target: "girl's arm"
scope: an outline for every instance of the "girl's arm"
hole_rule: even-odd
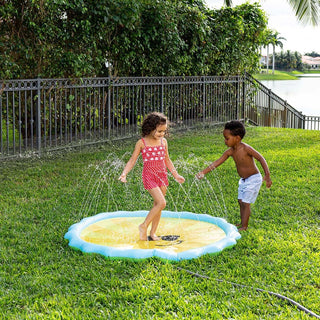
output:
[[[206,168],[198,173],[196,176],[197,179],[201,179],[205,176],[204,175],[210,172],[215,169],[227,160],[231,154],[231,150],[229,149],[225,151],[221,157],[212,163]]]
[[[182,183],[186,180],[185,179],[183,176],[179,175],[172,162],[170,158],[168,150],[168,146],[167,142],[165,138],[163,138],[163,141],[166,147],[165,150],[166,150],[165,161],[167,167],[172,174],[175,179],[178,183]]]
[[[143,144],[142,140],[140,139],[136,144],[133,152],[131,157],[124,168],[122,173],[119,178],[120,181],[125,183],[127,182],[126,178],[127,174],[131,171],[135,164],[144,145]]]

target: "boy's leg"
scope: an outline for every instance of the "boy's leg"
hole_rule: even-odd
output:
[[[249,219],[251,214],[251,203],[254,203],[258,195],[262,182],[262,177],[260,173],[252,176],[246,179],[239,179],[238,198],[240,208],[241,224],[241,228],[238,230],[246,230],[248,226]]]
[[[241,201],[243,200],[239,200],[240,209],[241,223],[241,227],[239,228],[240,232],[241,230],[245,230],[248,228],[248,224],[251,213],[251,207],[250,203],[246,203]]]

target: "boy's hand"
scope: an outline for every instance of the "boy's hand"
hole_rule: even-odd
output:
[[[266,182],[266,187],[269,188],[271,187],[272,183],[271,178],[269,176],[265,176],[264,179]]]
[[[199,181],[200,180],[204,178],[204,174],[201,170],[197,175],[196,173],[196,177]]]
[[[127,175],[123,174],[117,179],[124,183],[126,183],[127,182],[126,177],[126,176]]]

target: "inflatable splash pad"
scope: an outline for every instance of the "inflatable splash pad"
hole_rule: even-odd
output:
[[[91,217],[85,218],[78,223],[71,226],[65,235],[65,239],[69,239],[69,246],[87,253],[98,253],[107,257],[128,258],[142,259],[155,256],[156,257],[177,261],[187,259],[193,259],[205,254],[217,254],[226,248],[232,247],[241,236],[237,229],[234,225],[227,223],[224,219],[204,214],[198,214],[187,212],[180,212],[162,211],[160,222],[156,234],[162,238],[158,241],[140,241],[138,227],[144,220],[149,211],[119,211],[101,213]]]

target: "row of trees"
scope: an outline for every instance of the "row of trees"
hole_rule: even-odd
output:
[[[236,74],[244,71],[255,72],[259,67],[260,53],[259,48],[267,43],[268,28],[266,16],[258,4],[243,4],[234,8],[228,7],[217,10],[209,10],[202,0],[100,0],[96,1],[86,0],[0,0],[0,79],[47,77],[124,76],[203,75]]]
[[[312,53],[305,53],[306,56],[316,57],[320,57],[320,53],[318,53],[314,51],[310,52]]]
[[[288,51],[285,52],[281,51],[280,53],[276,53],[275,56],[275,65],[276,69],[283,70],[289,70],[287,71],[294,70],[298,70],[302,71],[305,69],[303,64],[302,61],[302,57],[300,53],[296,51],[292,52],[288,50]]]

